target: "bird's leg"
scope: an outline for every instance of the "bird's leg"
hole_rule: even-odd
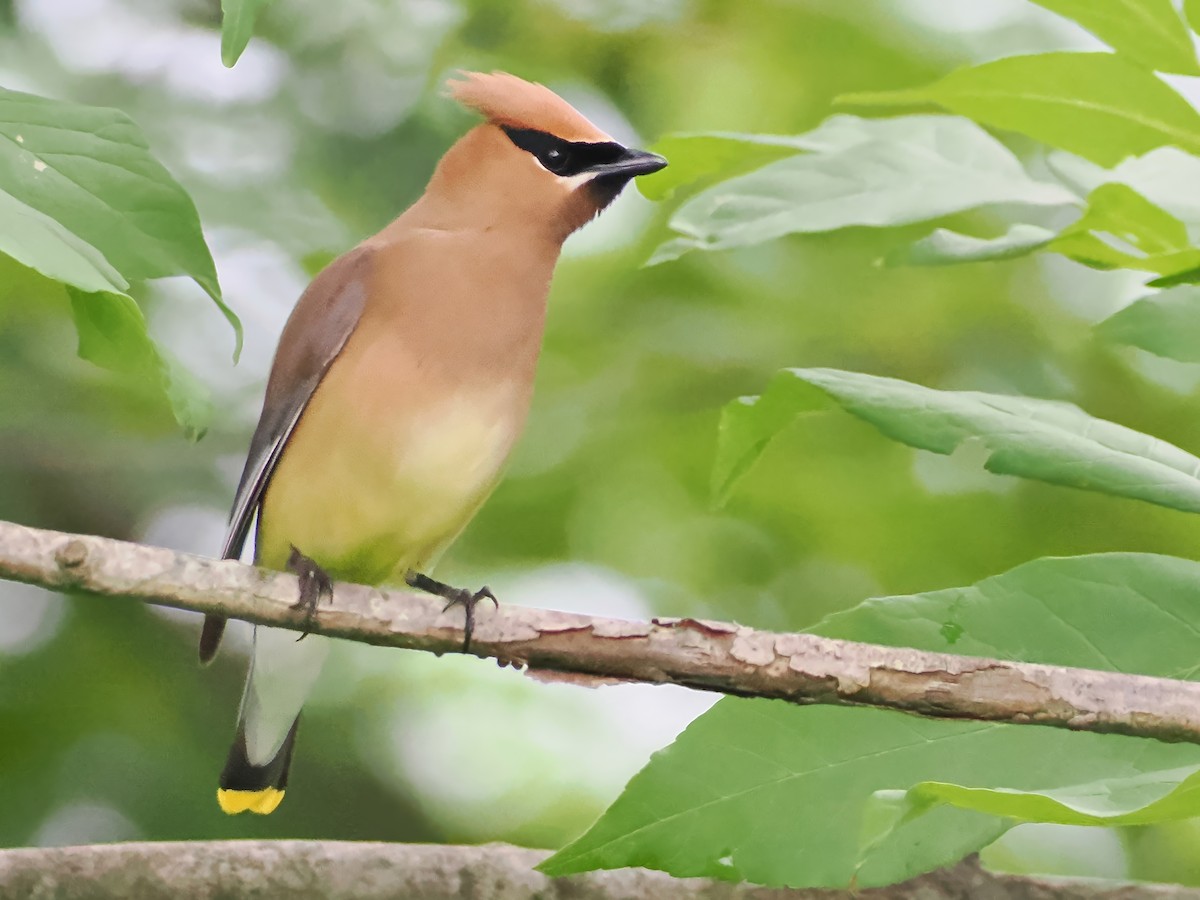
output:
[[[332,582],[328,574],[313,560],[302,553],[293,545],[286,565],[287,569],[299,578],[299,596],[297,602],[290,607],[295,610],[302,610],[306,612],[306,626],[310,625],[321,600],[332,601],[333,591]],[[307,627],[297,640],[303,640],[310,632]]]
[[[418,572],[409,571],[404,579],[410,587],[444,598],[448,601],[443,612],[456,605],[462,605],[465,612],[464,639],[462,653],[468,653],[475,623],[475,608],[481,600],[488,599],[498,608],[498,600],[489,588],[485,586],[474,592],[463,588],[456,588]]]

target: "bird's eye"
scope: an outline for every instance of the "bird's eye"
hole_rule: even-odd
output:
[[[554,173],[560,173],[566,170],[570,164],[570,154],[566,151],[558,147],[554,147],[546,150],[539,156],[539,160],[545,168]]]
[[[553,174],[563,177],[572,176],[583,170],[590,163],[589,148],[602,145],[592,145],[584,143],[572,143],[545,132],[529,129],[521,129],[505,127],[504,131],[516,146],[534,156],[542,167]]]

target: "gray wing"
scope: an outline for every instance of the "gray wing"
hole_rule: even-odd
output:
[[[254,433],[232,507],[229,530],[221,553],[224,560],[240,557],[272,475],[290,437],[317,387],[353,332],[365,307],[371,250],[361,246],[338,258],[321,272],[301,296],[282,333],[268,382],[262,413]],[[224,618],[209,615],[205,619],[199,646],[200,662],[208,662],[216,653],[226,624]]]

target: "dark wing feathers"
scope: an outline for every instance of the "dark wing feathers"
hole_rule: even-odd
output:
[[[366,302],[370,249],[361,246],[338,258],[317,276],[300,298],[283,330],[268,382],[264,403],[238,486],[230,518],[230,528],[221,554],[225,560],[240,557],[271,477],[288,440],[323,377],[344,346],[359,321]],[[200,662],[209,662],[216,653],[226,624],[223,618],[209,615],[205,619],[199,646]]]

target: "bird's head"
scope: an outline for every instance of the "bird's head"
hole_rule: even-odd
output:
[[[633,177],[661,170],[668,162],[656,154],[625,147],[596,127],[573,107],[546,87],[500,72],[489,74],[469,72],[447,83],[450,95],[467,107],[482,114],[487,120],[467,133],[443,156],[426,195],[439,197],[480,218],[484,226],[519,224],[544,227],[560,241],[608,206]]]

